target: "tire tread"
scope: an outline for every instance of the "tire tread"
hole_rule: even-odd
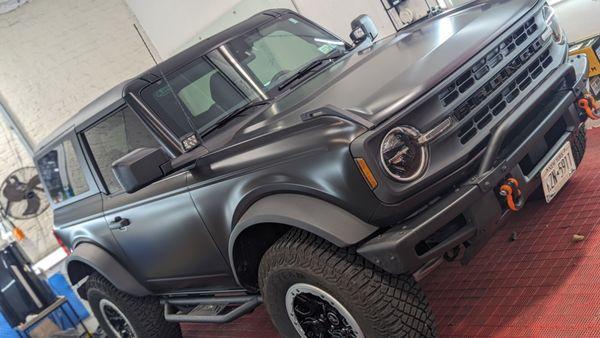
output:
[[[164,316],[163,308],[156,298],[150,297],[136,297],[123,292],[119,290],[111,283],[98,273],[93,273],[89,278],[86,284],[88,292],[91,290],[96,289],[108,296],[107,298],[120,308],[128,318],[131,323],[136,329],[144,330],[138,334],[143,337],[171,337],[176,338],[181,337],[181,330],[179,324],[165,321]],[[95,313],[97,318],[100,314]]]
[[[424,294],[412,276],[389,274],[369,262],[350,248],[340,248],[314,235],[295,228],[281,237],[264,255],[259,268],[259,283],[262,291],[265,288],[269,274],[278,269],[299,268],[321,277],[349,293],[355,301],[355,305],[372,324],[372,329],[381,337],[413,336],[420,337],[436,337],[434,318]]]

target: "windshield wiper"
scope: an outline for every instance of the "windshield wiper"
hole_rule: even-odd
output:
[[[254,101],[237,109],[226,115],[208,128],[202,132],[200,136],[202,137],[226,124],[237,116],[241,113],[251,108],[271,103],[272,101],[270,98],[265,100]]]
[[[338,50],[338,52],[314,60],[300,69],[293,75],[280,83],[277,89],[280,91],[287,87],[294,82],[310,73],[313,69],[317,67],[327,61],[332,61],[337,59],[346,54],[342,51]]]

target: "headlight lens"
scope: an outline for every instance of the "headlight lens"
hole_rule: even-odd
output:
[[[381,144],[380,155],[383,166],[388,174],[395,179],[402,182],[408,182],[413,181],[420,177],[425,171],[427,167],[429,158],[429,153],[428,148],[419,142],[421,134],[417,129],[409,126],[402,126],[392,129],[384,138]]]
[[[546,24],[551,31],[553,39],[558,43],[561,44],[565,43],[566,38],[562,29],[559,23],[554,9],[548,5],[543,8],[543,14]]]

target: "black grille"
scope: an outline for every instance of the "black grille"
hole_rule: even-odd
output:
[[[475,136],[477,132],[485,127],[525,90],[543,73],[545,68],[549,67],[553,60],[548,49],[543,51],[543,41],[540,36],[527,46],[523,44],[539,30],[534,18],[531,18],[517,29],[467,71],[459,75],[452,84],[440,92],[439,98],[443,106],[447,106],[456,101],[460,103],[452,112],[456,120],[462,121],[468,117],[459,131],[458,136],[461,143],[465,144]],[[464,93],[473,87],[479,88],[472,94],[463,98]],[[495,74],[489,81],[483,82],[482,78],[489,73]],[[497,67],[501,63],[506,65],[501,68]]]
[[[505,109],[519,94],[527,89],[533,82],[537,78],[542,74],[544,69],[550,66],[553,60],[548,49],[544,50],[539,56],[535,57],[542,47],[541,38],[533,43],[518,56],[497,75],[474,94],[458,108],[454,112],[455,117],[459,120],[463,119],[472,111],[477,111],[469,121],[460,130],[458,136],[462,144],[466,143],[476,135],[477,131],[483,128]],[[505,83],[516,74],[518,74],[503,90],[496,94],[494,91]],[[495,95],[487,104],[480,108],[478,106],[490,95]]]
[[[491,70],[495,67],[505,58],[510,55],[522,44],[527,40],[527,37],[535,33],[538,28],[533,17],[516,30],[511,36],[507,38],[498,46],[481,59],[469,70],[460,75],[453,83],[440,92],[439,97],[443,106],[447,106],[459,98],[461,94],[465,92],[474,85],[479,80]]]

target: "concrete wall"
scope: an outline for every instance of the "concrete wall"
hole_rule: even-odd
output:
[[[152,65],[153,61],[146,50],[133,25],[139,24],[122,0],[33,0],[10,13],[0,15],[0,96],[5,104],[14,114],[34,142],[38,142],[70,117],[86,104],[116,84],[141,72]],[[27,238],[24,243],[25,249],[33,260],[37,260],[57,247],[51,232],[52,215],[49,211],[36,219],[15,222],[25,230]],[[8,130],[5,123],[0,121],[0,182],[12,170],[32,164],[30,159],[12,132]],[[22,161],[18,160],[12,149],[11,143],[19,153]]]
[[[561,25],[565,30],[568,38],[570,42],[577,41],[590,36],[600,34],[600,22],[598,19],[600,12],[600,1],[596,0],[564,0],[553,5],[555,9]]]
[[[39,141],[83,106],[114,85],[152,65],[152,61],[134,28],[135,19],[121,0],[33,0],[13,12],[0,16],[0,40],[2,44],[0,51],[0,92],[8,108],[15,113],[26,130],[35,141]]]

